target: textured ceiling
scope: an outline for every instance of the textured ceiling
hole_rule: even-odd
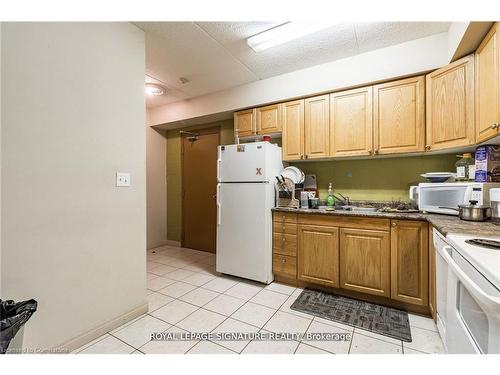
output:
[[[447,31],[449,27],[450,22],[408,22],[358,23],[340,24],[324,30],[257,53],[247,46],[246,38],[281,24],[270,22],[141,22],[135,24],[146,32],[146,61],[147,81],[159,83],[167,88],[167,94],[160,97],[147,97],[147,107],[153,107],[226,89],[240,85],[366,52]],[[189,82],[181,83],[180,77],[186,78]]]

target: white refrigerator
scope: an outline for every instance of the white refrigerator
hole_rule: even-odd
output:
[[[283,169],[281,148],[268,142],[258,142],[236,145],[218,146],[217,175],[217,230],[216,253],[216,271],[268,284],[273,281],[272,266],[272,214],[271,210],[275,205],[275,192],[274,188],[276,179]]]

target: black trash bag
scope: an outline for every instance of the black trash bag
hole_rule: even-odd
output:
[[[33,299],[16,303],[12,300],[8,300],[2,301],[0,298],[0,354],[5,354],[11,341],[22,327],[37,309],[37,301]]]

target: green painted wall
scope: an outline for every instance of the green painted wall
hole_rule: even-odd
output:
[[[408,157],[308,162],[292,163],[307,174],[316,174],[321,198],[326,198],[328,183],[333,181],[334,189],[356,200],[407,200],[409,186],[425,181],[420,177],[420,173],[442,171],[454,171],[457,158],[453,154],[448,155],[431,155]],[[181,241],[181,141],[179,130],[168,130],[167,137],[167,237],[170,240]],[[182,130],[192,130],[216,126],[221,126],[221,144],[234,144],[233,120],[227,120],[194,127],[186,128]],[[281,145],[281,138],[273,141]]]
[[[321,199],[326,198],[328,183],[332,182],[335,190],[356,200],[408,200],[408,190],[410,186],[426,181],[419,175],[426,172],[454,171],[457,158],[453,155],[431,155],[408,157],[367,159],[293,163],[297,168],[301,169],[307,174],[316,174]]]
[[[166,157],[167,173],[167,237],[169,240],[180,241],[181,235],[182,210],[181,203],[182,186],[181,182],[181,138],[178,129],[167,131],[167,135],[166,139],[167,145]],[[220,126],[221,132],[221,144],[234,144],[233,119],[206,124],[199,126],[185,128],[181,129],[187,131],[211,127]]]

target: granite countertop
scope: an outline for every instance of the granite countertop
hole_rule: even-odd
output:
[[[426,221],[432,224],[439,232],[445,236],[449,234],[468,234],[486,237],[500,237],[500,226],[493,224],[489,221],[483,222],[470,222],[459,219],[458,216],[435,214],[428,214],[420,212],[416,213],[394,212],[385,212],[377,211],[373,212],[355,211],[314,209],[298,208],[300,209],[276,207],[272,211],[281,212],[293,212],[303,214],[328,215],[333,216],[346,216],[382,218],[404,220],[419,220]]]

